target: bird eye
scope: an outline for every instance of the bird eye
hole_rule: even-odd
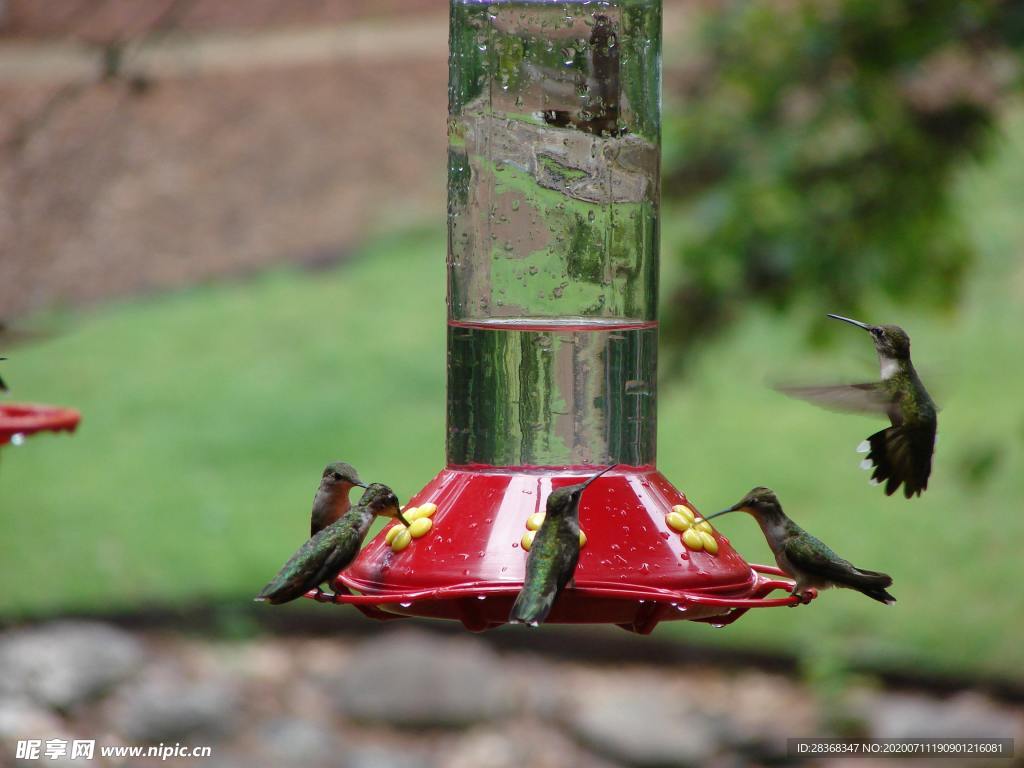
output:
[[[342,475],[336,472],[334,473],[333,474],[333,479],[337,480],[341,480],[342,479]]]

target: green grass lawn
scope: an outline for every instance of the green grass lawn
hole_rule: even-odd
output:
[[[319,468],[330,458],[353,460],[365,478],[390,482],[403,498],[420,488],[443,464],[444,400],[444,246],[442,233],[430,229],[381,240],[338,269],[314,274],[282,270],[245,281],[119,304],[62,320],[72,330],[51,341],[10,351],[4,372],[19,398],[78,406],[86,416],[77,436],[41,436],[3,453],[0,469],[0,615],[13,616],[177,603],[206,598],[247,600],[302,539]],[[1018,209],[1024,185],[1024,121],[1016,119],[1007,145],[983,167],[966,173],[959,187],[962,214],[981,256],[959,310],[943,318],[878,305],[867,319],[902,323],[912,335],[916,359],[943,368],[939,447],[930,489],[922,499],[886,498],[858,469],[854,446],[881,425],[878,419],[830,414],[777,395],[763,384],[798,363],[801,371],[855,376],[875,375],[868,337],[845,326],[830,350],[812,354],[804,348],[800,324],[754,311],[727,337],[704,353],[686,382],[662,382],[659,467],[702,508],[711,511],[732,502],[754,484],[772,485],[794,517],[854,562],[893,573],[898,606],[888,609],[851,592],[827,593],[810,608],[754,611],[725,631],[681,622],[659,629],[694,641],[812,651],[816,645],[869,663],[1024,676],[1024,511],[1024,397],[1024,220]],[[752,562],[771,558],[752,520],[737,516],[721,520],[722,529]]]

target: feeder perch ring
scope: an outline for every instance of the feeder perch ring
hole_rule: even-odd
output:
[[[566,588],[565,595],[570,600],[615,600],[636,613],[636,621],[619,623],[623,628],[642,634],[649,634],[661,620],[682,618],[711,623],[720,626],[730,624],[751,608],[779,607],[806,604],[816,597],[816,591],[810,591],[802,598],[792,594],[777,598],[766,598],[772,591],[793,589],[794,581],[769,577],[785,575],[777,567],[751,564],[752,589],[750,598],[716,594],[716,590],[676,590],[601,584]],[[391,593],[359,594],[351,590],[345,580],[339,579],[335,585],[337,591],[333,594],[311,589],[304,597],[320,602],[353,605],[370,617],[380,619],[398,619],[426,613],[459,620],[472,632],[499,626],[520,589],[519,583],[503,586],[475,583]],[[487,621],[479,605],[493,599],[501,604],[494,613],[498,620]],[[405,609],[414,609],[415,613],[401,613]],[[423,603],[435,603],[433,609]]]

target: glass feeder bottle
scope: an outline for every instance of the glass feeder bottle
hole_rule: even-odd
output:
[[[660,0],[609,0],[605,2],[482,2],[455,0],[451,8],[448,197],[448,464],[453,467],[576,467],[609,465],[652,466],[655,462],[660,121]]]

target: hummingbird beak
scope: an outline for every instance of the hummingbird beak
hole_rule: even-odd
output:
[[[735,508],[730,507],[703,518],[703,520],[708,521],[715,518],[730,512],[736,511]]]
[[[359,487],[363,489],[367,489],[369,485],[365,483],[360,481],[361,482],[356,482],[352,484],[356,487]]]
[[[850,318],[833,314],[828,314],[828,318],[836,319],[848,323],[869,331],[871,330],[873,326]]]
[[[618,466],[618,464],[614,464],[607,467],[585,481],[580,489],[581,493],[593,482],[600,477],[614,468]]]
[[[739,511],[745,508],[742,502],[738,502],[738,503],[730,507],[703,518],[705,520],[709,520],[731,512]]]
[[[400,510],[396,510],[396,517],[406,528],[410,527],[409,521],[405,518]]]

